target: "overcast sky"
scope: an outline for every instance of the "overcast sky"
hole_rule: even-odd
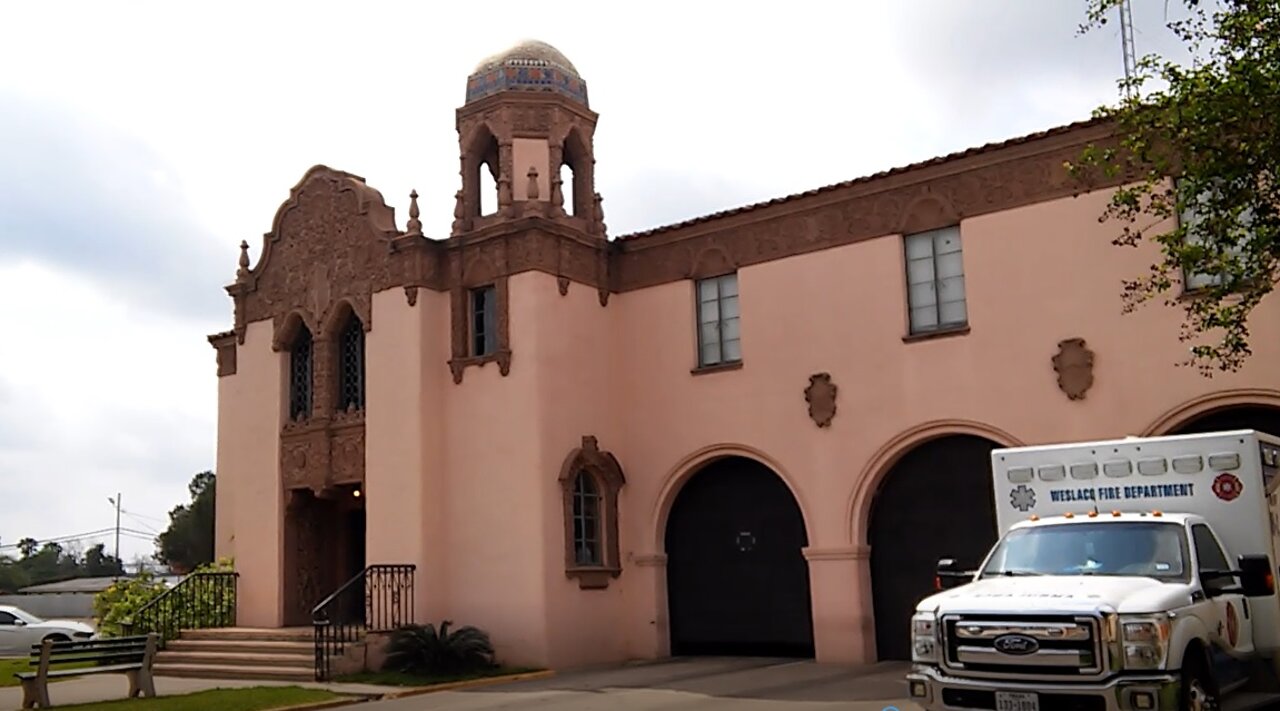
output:
[[[1086,118],[1098,104],[1113,101],[1123,68],[1118,23],[1080,38],[1086,0],[893,0],[889,2],[501,2],[256,2],[29,2],[0,6],[0,406],[0,546],[115,526],[110,496],[122,492],[126,528],[163,530],[169,508],[186,500],[190,476],[215,465],[216,359],[204,336],[231,326],[232,304],[221,287],[233,279],[241,239],[250,241],[254,262],[276,209],[308,167],[321,163],[363,176],[387,198],[403,228],[410,189],[417,189],[428,235],[446,237],[460,176],[453,110],[463,101],[466,77],[479,60],[525,37],[548,41],[567,55],[583,75],[600,122],[596,136],[597,183],[612,236],[810,188]],[[1162,23],[1165,0],[1133,0],[1139,53],[1177,49]],[[153,551],[147,540],[125,536],[124,559]]]

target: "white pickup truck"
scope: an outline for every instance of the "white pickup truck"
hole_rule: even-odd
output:
[[[1280,545],[1277,496],[1280,438],[1248,430],[999,449],[991,453],[1000,540],[976,567],[945,558],[938,563],[937,592],[918,603],[911,627],[913,662],[907,681],[910,698],[928,710],[981,709],[993,711],[1141,711],[1242,709],[1280,702],[1280,602],[1274,580]]]

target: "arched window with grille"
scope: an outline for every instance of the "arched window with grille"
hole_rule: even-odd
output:
[[[350,312],[338,335],[337,370],[338,376],[336,409],[340,412],[360,410],[364,408],[365,400],[365,354],[364,350],[365,342],[363,325],[355,312]]]
[[[599,450],[595,436],[584,436],[581,447],[573,449],[563,464],[559,479],[564,498],[565,571],[567,576],[577,580],[581,589],[605,589],[611,580],[621,574],[618,516],[618,497],[625,480],[620,464],[610,452]]]
[[[598,566],[602,564],[600,518],[600,498],[599,489],[590,473],[584,470],[579,472],[575,478],[573,489],[573,545],[575,553],[575,563],[580,566]]]
[[[306,419],[311,416],[312,400],[313,347],[312,334],[305,324],[298,323],[298,329],[289,346],[290,369],[289,382],[289,419],[295,421]]]

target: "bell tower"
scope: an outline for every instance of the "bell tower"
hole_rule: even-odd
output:
[[[522,218],[535,217],[550,220],[604,241],[606,234],[600,197],[594,186],[593,134],[599,117],[589,109],[586,84],[570,61],[551,45],[536,41],[525,41],[482,61],[468,79],[465,104],[456,111],[456,124],[460,142],[462,188],[457,192],[452,234],[456,236],[484,230]]]

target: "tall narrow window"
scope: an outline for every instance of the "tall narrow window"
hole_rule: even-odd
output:
[[[470,317],[471,346],[472,356],[485,356],[496,352],[496,289],[492,285],[471,290]]]
[[[290,420],[306,419],[311,413],[313,358],[312,335],[305,325],[299,324],[299,329],[290,347],[289,410]]]
[[[699,367],[704,367],[741,361],[741,349],[739,329],[740,318],[737,274],[730,274],[722,276],[699,280],[697,286]]]
[[[1186,226],[1187,230],[1184,240],[1189,245],[1203,244],[1204,218],[1196,208],[1210,197],[1206,192],[1182,210],[1178,216],[1180,225]],[[1229,261],[1239,259],[1243,256],[1248,241],[1253,220],[1253,209],[1244,209],[1238,217],[1238,236],[1236,241],[1223,249],[1225,259]],[[1194,272],[1183,268],[1184,290],[1190,292],[1221,285],[1226,276],[1226,271]]]
[[[573,494],[573,541],[576,564],[582,566],[597,566],[602,564],[600,525],[600,494],[591,475],[584,471],[578,473],[574,481]]]
[[[908,235],[904,239],[907,271],[910,332],[914,334],[958,328],[967,324],[967,308],[960,232],[959,225]]]
[[[364,326],[355,314],[351,313],[339,335],[338,344],[338,411],[358,410],[364,407]]]

